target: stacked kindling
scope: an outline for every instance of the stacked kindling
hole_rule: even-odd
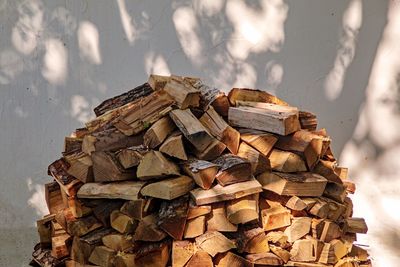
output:
[[[46,200],[50,213],[36,223],[41,241],[35,248],[32,264],[43,266],[115,266],[119,267],[148,266],[172,267],[215,266],[221,267],[252,266],[371,266],[367,251],[361,246],[354,244],[357,233],[367,233],[367,227],[363,218],[352,218],[352,202],[348,195],[354,193],[356,187],[347,177],[347,169],[338,166],[331,149],[331,140],[324,129],[317,130],[317,118],[312,113],[298,110],[279,98],[260,90],[233,88],[228,95],[206,85],[199,78],[151,75],[148,82],[123,94],[104,101],[94,110],[97,117],[65,139],[63,155],[49,166],[48,173],[54,180],[45,186]]]

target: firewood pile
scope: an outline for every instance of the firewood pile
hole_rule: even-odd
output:
[[[331,140],[325,129],[317,129],[317,117],[310,112],[300,111],[277,97],[260,90],[233,88],[228,95],[206,85],[199,78],[151,75],[146,83],[120,95],[107,100],[94,109],[95,118],[66,138],[62,157],[51,164],[47,170],[53,181],[45,185],[46,201],[50,214],[36,222],[41,242],[35,246],[31,264],[35,266],[53,266],[182,267],[299,266],[316,267],[331,266],[340,267],[371,266],[367,250],[361,245],[354,245],[357,233],[367,233],[365,219],[352,217],[352,202],[348,195],[354,193],[355,185],[347,177],[347,169],[338,166],[331,149]]]

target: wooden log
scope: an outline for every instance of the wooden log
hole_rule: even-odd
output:
[[[36,222],[37,229],[39,236],[40,244],[42,248],[52,247],[51,246],[51,239],[52,235],[51,222],[55,219],[55,215],[54,214],[52,215],[50,214],[45,216],[41,219]]]
[[[336,259],[333,249],[333,248],[330,243],[325,243],[322,250],[321,254],[318,260],[318,262],[326,264],[331,264],[335,263]]]
[[[153,92],[153,91],[152,87],[147,83],[145,83],[132,89],[124,93],[114,97],[108,99],[104,101],[100,104],[94,108],[94,113],[95,113],[97,117],[111,110],[119,107],[148,95]]]
[[[131,253],[117,253],[117,254],[114,260],[114,266],[117,267],[136,267],[135,260],[135,254]]]
[[[225,94],[225,93],[221,92],[219,89],[211,87],[205,84],[200,80],[199,81],[194,84],[194,85],[201,93],[201,101],[200,101],[202,109],[205,110],[210,106],[214,108],[217,113],[224,117],[228,117],[228,110],[230,105],[229,100]]]
[[[324,191],[323,195],[328,198],[332,199],[341,203],[343,203],[344,202],[347,195],[346,187],[342,184],[332,183],[333,182],[328,182]]]
[[[229,123],[233,126],[254,129],[284,135],[290,134],[300,129],[300,124],[298,118],[298,110],[295,108],[271,104],[267,104],[261,108],[257,107],[248,107],[244,106],[238,107],[230,107],[228,117]]]
[[[213,267],[214,265],[212,259],[208,253],[204,251],[199,250],[194,254],[185,266],[188,267]]]
[[[241,140],[242,140],[256,149],[265,156],[268,156],[278,139],[276,136],[270,133],[255,130],[251,129],[240,129],[239,131],[241,135]]]
[[[175,125],[171,119],[167,116],[165,116],[157,121],[148,129],[144,135],[143,140],[144,138],[144,145],[148,146],[149,148],[153,149],[160,145],[167,137],[168,135],[174,131],[175,127]]]
[[[112,267],[116,252],[111,249],[110,249],[105,246],[96,246],[91,254],[88,261],[99,266],[104,267]]]
[[[190,238],[194,238],[203,234],[204,234],[206,226],[206,217],[204,216],[200,216],[193,219],[188,220],[186,223],[184,234],[184,237],[185,239]]]
[[[258,151],[246,143],[242,142],[239,147],[239,149],[237,155],[238,156],[246,159],[250,162],[251,166],[251,170],[254,175],[257,175],[267,171],[271,171],[271,167],[269,159]]]
[[[260,237],[265,237],[264,229],[263,229],[259,227],[254,227],[253,225],[249,226],[245,225],[247,226],[241,226],[237,232],[235,234],[235,242],[237,249],[238,252],[241,253],[247,252],[248,253],[258,253],[256,252],[248,252],[254,249],[254,247],[250,246],[250,242],[254,240],[257,237],[262,236]],[[267,242],[263,244],[257,244],[259,245],[264,246],[262,252],[266,252],[269,251],[268,240],[266,240]]]
[[[294,174],[274,172],[272,173],[266,172],[256,177],[261,184],[263,189],[271,191],[280,195],[294,196],[320,196],[323,194],[327,181],[325,178],[317,174],[304,172],[305,173],[298,173]]]
[[[153,198],[149,198],[145,199],[141,199],[128,201],[124,203],[120,209],[121,212],[133,218],[133,219],[140,220],[155,210],[156,202],[157,201]]]
[[[310,232],[311,228],[311,218],[307,217],[298,217],[293,219],[291,225],[285,229],[284,234],[288,236],[288,240],[291,244],[292,243],[308,234]]]
[[[324,160],[320,160],[313,170],[315,173],[319,174],[324,177],[330,182],[341,184],[343,183],[341,179],[335,172],[335,163],[328,161]]]
[[[258,199],[259,197],[257,193],[252,195],[246,196],[242,198],[229,201],[226,205],[227,217],[230,222],[234,224],[244,224],[259,219]]]
[[[283,264],[283,260],[274,254],[269,252],[263,252],[265,253],[251,254],[246,255],[246,259],[248,260],[257,266],[282,266]]]
[[[55,258],[60,259],[66,257],[70,254],[69,249],[71,241],[71,236],[68,234],[64,232],[64,234],[52,237],[51,240],[51,246],[52,250],[51,251],[51,255]]]
[[[112,228],[123,234],[129,234],[133,233],[136,229],[137,225],[137,221],[136,221],[132,218],[124,214],[118,210],[114,210],[110,215],[110,223]]]
[[[160,242],[158,243],[150,243],[142,245],[136,253],[135,262],[136,266],[145,267],[166,267],[168,263],[170,257],[169,248],[170,246],[168,242]]]
[[[139,164],[136,175],[138,179],[143,180],[157,179],[162,178],[179,175],[179,170],[178,166],[164,156],[163,156],[161,152],[152,150],[147,152],[142,159]]]
[[[64,138],[64,143],[62,155],[65,156],[71,154],[78,153],[82,151],[82,140],[84,139],[74,136],[71,135]]]
[[[168,137],[160,147],[159,150],[161,152],[172,157],[182,160],[187,160],[188,158],[183,142],[183,139],[181,134],[177,134],[177,135],[172,134],[172,135]]]
[[[271,252],[280,258],[281,258],[284,263],[287,263],[290,259],[290,253],[286,250],[278,246],[272,245],[270,245],[270,248]]]
[[[197,158],[201,160],[213,160],[215,159],[222,154],[226,147],[225,144],[224,144],[216,139],[214,139],[212,143],[203,151],[201,152],[197,150],[194,151],[194,153]]]
[[[45,186],[45,198],[48,210],[49,210],[50,214],[55,214],[66,207],[66,206],[63,201],[61,193],[61,189],[58,183],[56,182],[52,182],[50,183],[46,183]]]
[[[277,149],[273,149],[270,154],[269,157],[271,168],[275,171],[290,173],[293,172],[303,172],[307,171],[307,168],[305,163],[303,159],[298,155],[294,153]]]
[[[111,213],[115,210],[119,210],[123,204],[123,200],[115,199],[117,200],[103,199],[96,199],[94,200],[86,200],[86,205],[91,206],[92,206],[93,215],[106,227],[110,227],[110,217]]]
[[[335,262],[339,261],[342,258],[347,255],[350,251],[348,247],[342,241],[338,239],[335,239],[329,242],[333,250],[335,257]]]
[[[167,235],[161,228],[157,226],[157,222],[158,220],[156,215],[154,214],[150,214],[142,219],[139,223],[137,227],[135,232],[134,239],[136,241],[146,241],[155,242],[163,240]]]
[[[211,205],[196,206],[194,203],[193,204],[191,199],[189,203],[189,208],[187,217],[188,221],[189,219],[193,219],[200,216],[206,215],[211,213],[212,209]]]
[[[364,218],[356,218],[352,217],[354,218],[348,218],[344,220],[342,228],[343,230],[343,232],[352,233],[358,233],[365,234],[368,232],[368,228]]]
[[[79,218],[67,218],[67,231],[70,235],[75,236],[83,236],[93,231],[102,227],[102,225],[94,216],[90,215],[85,217]]]
[[[288,237],[281,231],[271,231],[266,234],[268,241],[279,247],[284,248],[288,247]]]
[[[234,88],[229,92],[228,96],[229,100],[232,105],[236,105],[236,101],[243,101],[260,102],[276,104],[281,105],[288,105],[286,102],[273,95],[272,95],[267,92],[260,90],[255,89],[239,88]]]
[[[184,81],[179,81],[175,79],[170,79],[165,85],[163,89],[166,92],[175,100],[176,104],[180,109],[184,109],[198,107],[200,106],[200,96],[201,94],[199,90],[198,90],[189,83]]]
[[[188,204],[189,198],[187,195],[170,201],[162,201],[158,214],[158,218],[157,225],[175,240],[181,240],[184,234],[188,211]]]
[[[327,218],[329,213],[330,208],[328,202],[324,201],[320,199],[317,199],[315,203],[312,207],[308,212],[312,215],[313,215],[319,218]]]
[[[317,129],[318,121],[316,115],[310,112],[304,111],[299,111],[299,119],[301,127],[301,129],[304,129],[310,131],[314,131]]]
[[[163,89],[166,84],[171,78],[171,76],[165,76],[153,74],[150,74],[147,82],[154,91],[158,91]]]
[[[134,146],[136,147],[131,147],[123,149],[116,153],[116,156],[119,162],[122,166],[122,167],[126,169],[138,166],[145,153],[147,153],[148,149],[143,146]]]
[[[366,249],[365,249],[360,246],[356,245],[352,245],[351,249],[348,255],[349,256],[353,257],[357,257],[359,260],[363,261],[367,261],[369,257],[369,255]]]
[[[214,261],[215,262],[215,266],[220,267],[251,267],[255,266],[251,262],[244,258],[238,255],[231,252],[226,252],[228,253],[218,254],[216,257]]]
[[[184,110],[174,110],[169,113],[170,116],[175,123],[179,129],[183,134],[196,149],[200,152],[202,152],[208,148],[212,144],[215,139],[192,113],[189,109]]]
[[[290,211],[284,207],[278,202],[262,199],[260,201],[260,208],[261,212],[260,213],[262,225],[265,231],[268,231],[288,226],[291,224],[291,218]]]
[[[235,243],[230,240],[227,238],[222,234],[216,231],[209,231],[204,234],[196,238],[195,240],[198,247],[209,254],[209,255],[213,257],[218,253],[223,253],[235,248],[236,248]]]
[[[289,258],[293,261],[306,262],[311,262],[316,261],[315,248],[313,243],[312,240],[302,239],[295,241],[290,251],[291,257]]]
[[[94,180],[96,182],[107,182],[118,181],[131,180],[136,178],[135,171],[126,171],[123,167],[119,162],[114,154],[110,152],[100,151],[102,152],[96,152],[92,153]]]
[[[36,244],[33,251],[32,256],[33,260],[32,264],[37,264],[32,266],[44,266],[59,267],[64,266],[65,260],[67,258],[59,259],[56,258],[51,255],[51,250],[49,249],[41,248],[40,244]]]
[[[343,234],[343,233],[339,226],[335,223],[328,220],[313,220],[312,223],[312,227],[313,237],[314,237],[324,242],[328,243],[333,240],[335,239],[339,239]]]
[[[231,184],[243,182],[250,180],[252,178],[251,167],[250,162],[240,157],[230,154],[224,154],[212,162],[219,166],[219,169],[215,177],[220,185],[225,186]]]
[[[158,91],[154,92],[147,96],[126,105],[130,105],[119,112],[119,115],[112,123],[115,127],[126,135],[131,136],[139,133],[147,128],[152,124],[168,113],[172,109],[170,105],[174,104],[174,100],[164,91]]]
[[[300,211],[306,209],[307,207],[307,205],[303,200],[296,196],[292,196],[286,203],[285,206],[292,210]]]
[[[142,195],[161,199],[170,200],[177,198],[187,193],[194,188],[195,184],[192,178],[185,176],[180,176],[175,178],[171,178],[164,180],[148,184],[142,188],[141,193]]]
[[[197,205],[204,205],[216,202],[230,200],[235,199],[249,195],[261,192],[262,190],[261,184],[257,180],[253,179],[248,181],[229,185],[224,187],[218,184],[210,189],[206,190],[199,188],[193,189],[190,193],[192,197],[195,201]]]
[[[66,162],[64,158],[61,158],[49,165],[48,170],[48,174],[52,176],[59,185],[62,191],[63,191],[69,196],[75,196],[82,183],[81,181],[72,176],[67,173],[67,169],[69,168],[69,164]]]
[[[196,248],[193,242],[186,240],[182,241],[176,240],[174,240],[172,244],[172,266],[177,267],[182,267],[186,266],[186,264],[195,253]]]
[[[133,245],[132,240],[132,236],[123,234],[116,233],[112,233],[102,237],[102,243],[107,247],[117,252],[120,251],[124,251],[132,247]]]
[[[92,211],[92,209],[91,208],[86,206],[83,204],[81,202],[78,198],[74,197],[68,197],[68,206],[74,217],[79,218],[89,215]]]
[[[117,199],[135,200],[139,199],[139,193],[141,189],[145,183],[140,181],[123,181],[121,182],[117,182],[104,184],[96,183],[87,183],[82,186],[79,190],[77,194],[78,198],[91,198],[98,199],[96,198]]]
[[[227,218],[226,211],[225,203],[223,202],[219,202],[212,205],[212,210],[210,215],[207,220],[207,231],[231,232],[236,232],[238,228],[237,225],[232,224]]]
[[[193,159],[184,163],[183,168],[184,172],[194,179],[197,185],[204,189],[209,189],[211,186],[214,180],[219,168],[216,164],[207,161],[201,160]]]
[[[220,141],[225,144],[229,151],[233,154],[237,154],[238,149],[240,140],[240,133],[236,130],[227,124],[223,118],[219,116],[219,115],[211,106],[207,110],[199,120],[206,128],[210,133]]]
[[[90,156],[82,152],[81,152],[70,154],[66,156],[65,157],[66,160],[70,165],[67,171],[67,173],[73,176],[83,182],[83,183],[92,182],[94,181],[93,169],[93,165],[92,160]]]

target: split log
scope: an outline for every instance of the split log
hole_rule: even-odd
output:
[[[212,259],[208,253],[204,251],[198,250],[191,258],[185,266],[186,267],[213,267],[214,265]]]
[[[350,252],[348,248],[341,240],[337,239],[330,241],[329,245],[330,244],[333,250],[335,257],[335,262],[336,262],[345,256]]]
[[[159,210],[158,217],[157,225],[175,240],[181,240],[184,234],[187,217],[188,211],[188,206],[189,196],[183,196],[179,198],[172,201],[164,201],[162,202]]]
[[[177,105],[180,109],[184,109],[198,107],[200,106],[200,96],[201,94],[199,90],[198,90],[189,83],[184,81],[178,81],[175,79],[170,79],[165,85],[163,89],[166,92],[174,99]]]
[[[215,110],[217,113],[224,117],[228,117],[228,112],[229,106],[230,106],[228,97],[222,92],[219,89],[211,87],[205,84],[200,80],[199,81],[194,84],[194,85],[201,93],[201,107],[205,110],[211,105]]]
[[[82,138],[79,138],[75,136],[68,136],[64,138],[64,145],[62,155],[65,156],[71,154],[78,153],[82,151]]]
[[[93,231],[102,227],[102,225],[94,216],[90,215],[90,216],[83,217],[78,219],[76,218],[66,218],[67,222],[67,231],[70,235],[75,236],[83,236]]]
[[[312,240],[302,239],[301,240],[297,240],[294,242],[292,247],[290,251],[291,257],[289,258],[293,261],[306,262],[311,262],[316,261],[316,259],[315,248]]]
[[[141,180],[157,179],[166,177],[179,175],[179,170],[178,166],[164,156],[163,156],[161,152],[152,150],[147,152],[141,160],[137,169],[137,178]]]
[[[182,160],[187,160],[188,158],[183,142],[183,139],[181,134],[177,134],[177,135],[172,134],[172,135],[168,137],[160,147],[159,150],[161,152],[172,157]]]
[[[116,255],[116,252],[111,249],[110,249],[105,246],[98,246],[96,247],[95,247],[89,258],[89,262],[90,262],[99,266],[104,267],[111,267],[113,266],[113,262]]]
[[[239,231],[235,233],[237,250],[240,254],[246,252],[251,254],[258,253],[268,252],[269,250],[268,241],[265,236],[264,229],[258,227],[250,228],[254,226],[242,226]],[[253,241],[267,241],[258,243]],[[259,237],[263,237],[265,238],[257,238]],[[255,252],[259,250],[261,252]]]
[[[160,241],[165,238],[167,234],[157,226],[157,218],[158,217],[153,214],[152,214],[143,218],[139,223],[137,227],[135,232],[134,239],[136,241],[146,241],[155,242]]]
[[[253,263],[252,263],[246,259],[238,255],[231,252],[226,252],[228,253],[219,254],[217,255],[215,260],[213,261],[217,264],[214,266],[221,267],[253,267]]]
[[[197,205],[203,205],[221,201],[223,201],[235,199],[249,195],[261,192],[262,190],[261,184],[257,180],[253,179],[245,182],[237,183],[226,186],[217,185],[208,190],[206,190],[199,188],[194,189],[190,193],[192,197],[195,201]]]
[[[320,221],[313,220],[312,225],[313,236],[318,239],[327,243],[335,239],[339,239],[342,235],[343,233],[339,226],[335,223],[328,220],[324,220]]]
[[[268,241],[279,247],[284,248],[288,247],[288,237],[281,231],[271,231],[266,234]]]
[[[260,205],[261,213],[260,211],[262,225],[265,231],[268,231],[288,226],[291,224],[291,218],[290,211],[281,205],[280,203],[268,200],[260,200]]]
[[[51,222],[55,219],[55,215],[52,215],[50,214],[41,219],[36,222],[37,230],[39,234],[39,238],[41,247],[44,248],[51,247],[51,239],[52,235]]]
[[[124,214],[118,210],[114,210],[110,215],[110,224],[112,228],[123,234],[129,234],[133,233],[136,229],[137,225],[137,221],[136,221],[132,218]]]
[[[316,201],[315,203],[308,212],[312,215],[313,215],[319,218],[327,218],[329,213],[330,209],[328,202],[324,201],[320,199],[316,199]]]
[[[294,174],[274,172],[272,173],[266,172],[256,177],[261,184],[263,189],[271,191],[280,195],[294,196],[320,196],[323,194],[327,181],[325,178],[317,174],[304,172],[305,173],[298,173]]]
[[[347,195],[346,187],[342,184],[340,184],[328,182],[324,191],[323,195],[328,198],[332,199],[341,203],[343,203],[344,202]]]
[[[288,238],[288,242],[292,243],[308,234],[310,232],[311,226],[311,218],[307,217],[298,217],[293,219],[291,225],[285,229],[284,234],[289,237]]]
[[[226,213],[226,211],[225,202],[219,202],[212,205],[212,210],[210,215],[207,220],[207,231],[231,232],[236,232],[238,228],[237,225],[232,224],[228,219]]]
[[[51,248],[52,246],[51,255],[55,258],[60,259],[66,257],[70,254],[69,250],[71,241],[71,236],[68,234],[64,232],[64,234],[52,237],[51,240]]]
[[[193,219],[187,221],[186,224],[184,234],[184,238],[194,238],[203,234],[204,234],[206,225],[206,217],[204,216],[200,216]]]
[[[220,167],[215,177],[220,185],[224,186],[236,183],[244,182],[251,179],[252,175],[251,170],[251,166],[250,162],[240,157],[230,154],[224,154],[216,159],[213,163],[214,163]]]
[[[336,262],[336,258],[334,253],[333,248],[330,243],[325,243],[323,247],[322,251],[318,260],[318,262],[326,264],[332,264]]]
[[[258,151],[244,142],[242,142],[239,147],[239,149],[237,155],[238,156],[246,159],[250,162],[252,170],[251,170],[254,175],[257,175],[264,172],[272,170],[271,169],[271,167],[269,159]]]
[[[32,254],[33,260],[35,265],[32,266],[43,266],[60,267],[64,266],[66,258],[60,259],[55,258],[51,255],[51,251],[52,250],[48,249],[41,248],[39,244],[38,244],[34,246],[34,251]]]
[[[239,88],[234,88],[229,92],[228,97],[231,104],[235,106],[237,101],[243,101],[260,102],[269,103],[287,106],[288,104],[284,101],[275,96],[268,93],[267,92],[255,89]]]
[[[72,176],[67,173],[67,169],[69,168],[69,164],[65,161],[66,160],[62,158],[58,160],[49,165],[48,170],[48,174],[52,176],[59,185],[62,191],[63,191],[69,196],[75,196],[82,183],[81,181]]]
[[[117,253],[117,254],[114,260],[114,266],[117,267],[136,267],[135,260],[135,254],[131,253]]]
[[[172,244],[172,266],[177,267],[182,267],[186,266],[186,264],[195,253],[195,247],[194,243],[191,242],[186,240],[182,241],[174,240]]]
[[[113,153],[107,152],[101,151],[103,152],[96,152],[92,153],[94,180],[96,182],[105,182],[118,181],[131,180],[136,178],[135,172],[125,170],[119,162]]]
[[[211,213],[212,209],[211,205],[195,206],[190,200],[189,207],[187,218],[189,221],[189,219],[193,219],[200,216],[206,215]]]
[[[226,205],[227,217],[230,222],[234,224],[244,224],[254,220],[258,220],[259,216],[258,203],[258,194],[254,194],[252,195],[243,197],[243,198],[233,200],[229,201]]]
[[[78,198],[74,197],[68,197],[68,207],[72,213],[74,217],[79,218],[89,215],[92,211],[93,210],[89,207],[88,207],[81,203],[81,202]]]
[[[290,134],[300,129],[300,124],[298,118],[298,112],[297,108],[290,107],[271,104],[266,104],[261,107],[263,108],[255,107],[248,107],[244,106],[238,107],[230,107],[229,110],[228,119],[231,125],[239,127],[254,129],[284,135]]]
[[[335,165],[337,165],[333,162],[328,161],[324,160],[320,160],[313,170],[315,173],[319,174],[324,177],[330,182],[341,184],[343,183],[341,178],[335,173]]]
[[[131,147],[123,149],[116,153],[116,156],[119,162],[122,166],[123,168],[127,169],[138,166],[144,155],[144,154],[148,152],[148,149],[143,146],[134,146],[136,147]]]
[[[268,156],[278,139],[276,136],[270,133],[255,130],[249,129],[240,129],[239,131],[241,135],[241,140],[242,140],[256,149],[265,156]]]
[[[118,199],[135,200],[139,199],[139,193],[141,189],[145,183],[140,181],[123,181],[121,182],[117,182],[105,184],[95,183],[87,183],[82,186],[79,190],[77,194],[78,198],[95,198]]]
[[[141,199],[128,201],[124,203],[120,209],[121,212],[133,218],[133,219],[140,220],[144,217],[148,215],[155,210],[155,204],[156,200],[153,198],[148,198],[146,199]]]
[[[238,149],[240,140],[240,133],[236,130],[227,124],[223,118],[219,116],[219,115],[211,106],[207,110],[199,120],[206,128],[210,133],[220,141],[225,144],[229,151],[234,154],[237,154]]]
[[[162,90],[167,83],[171,78],[171,76],[165,76],[153,74],[150,74],[149,77],[148,82],[147,82],[154,91],[157,91]]]
[[[110,227],[110,217],[111,213],[115,210],[119,210],[123,204],[123,200],[115,199],[117,200],[103,199],[95,199],[93,200],[86,200],[86,205],[91,206],[92,206],[93,215],[106,227]]]
[[[301,129],[304,129],[310,131],[315,131],[317,128],[318,121],[316,115],[310,112],[304,111],[299,111],[299,119],[301,127]]]
[[[133,245],[132,240],[132,236],[123,234],[115,233],[114,233],[106,235],[101,238],[103,245],[117,252],[120,251],[124,251],[132,247]]]
[[[306,209],[307,207],[307,205],[303,200],[296,196],[292,196],[286,203],[285,206],[292,210],[300,211]]]
[[[157,121],[148,129],[144,135],[144,145],[148,146],[149,148],[153,149],[160,145],[175,128],[175,125],[171,119],[167,116],[162,118]]]
[[[135,261],[136,266],[145,267],[166,267],[168,263],[170,257],[169,248],[170,246],[168,242],[160,242],[158,243],[151,243],[145,244],[139,248],[140,249],[136,252]]]
[[[343,231],[349,233],[358,233],[365,234],[368,232],[368,228],[364,218],[356,218],[352,217],[354,218],[348,218],[344,220],[343,225]]]
[[[83,183],[92,182],[94,181],[93,170],[93,165],[92,160],[90,156],[81,152],[77,153],[75,153],[65,156],[66,161],[68,162],[70,166],[69,167],[67,171],[67,173],[73,176],[83,182]]]
[[[269,157],[271,168],[276,171],[289,173],[294,172],[302,172],[307,171],[307,168],[305,163],[303,159],[298,155],[294,153],[277,149],[273,149],[270,154]]]
[[[61,193],[61,189],[58,183],[56,182],[53,182],[45,184],[45,198],[48,210],[49,210],[50,214],[55,214],[67,207],[64,203],[62,197]]]
[[[187,193],[194,188],[195,183],[194,183],[193,179],[187,176],[178,176],[180,177],[172,178],[168,179],[157,182],[151,183],[143,187],[141,191],[142,195],[161,199],[170,200],[177,198]]]
[[[219,166],[215,164],[207,161],[194,159],[187,162],[183,165],[183,169],[185,173],[186,173],[193,178],[197,185],[204,189],[209,189],[211,186],[213,182],[218,171]]]
[[[290,259],[290,253],[286,250],[278,246],[272,245],[270,245],[270,248],[271,252],[280,258],[281,258],[284,263],[287,263]]]
[[[246,255],[246,259],[253,263],[256,266],[281,266],[284,264],[283,263],[282,259],[272,253],[268,252],[264,252],[266,253],[252,254],[250,254]]]
[[[196,243],[197,246],[201,249],[206,252],[211,256],[213,257],[218,253],[223,253],[235,248],[236,248],[235,244],[230,240],[227,238],[222,234],[216,231],[209,231],[195,239]]]
[[[222,154],[226,147],[226,145],[216,139],[214,139],[212,143],[203,151],[201,152],[197,150],[194,151],[195,156],[199,159],[202,160],[213,160],[215,159]]]

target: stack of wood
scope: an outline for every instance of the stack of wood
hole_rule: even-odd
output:
[[[36,222],[41,242],[35,247],[32,264],[43,266],[108,266],[127,267],[150,266],[197,267],[283,266],[334,267],[370,266],[367,250],[354,244],[357,233],[367,233],[367,227],[363,218],[352,218],[352,202],[348,195],[354,193],[356,187],[347,177],[347,169],[338,166],[331,149],[331,140],[324,129],[317,130],[317,117],[309,112],[301,111],[265,91],[240,88],[233,88],[228,95],[206,85],[199,78],[151,75],[148,82],[125,93],[105,101],[94,110],[97,117],[65,139],[63,156],[49,166],[48,173],[55,180],[45,185],[46,199],[50,214]]]

